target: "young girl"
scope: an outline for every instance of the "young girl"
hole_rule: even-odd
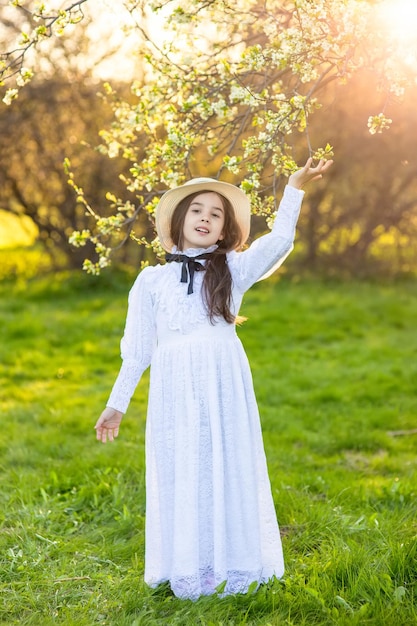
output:
[[[236,320],[243,295],[254,283],[272,272],[291,251],[303,195],[302,186],[309,181],[322,177],[332,163],[322,161],[314,168],[310,158],[304,167],[290,176],[271,232],[259,238],[246,250],[238,252],[249,236],[250,206],[247,196],[236,186],[208,178],[194,179],[163,194],[156,210],[156,229],[162,245],[167,252],[167,264],[144,268],[131,289],[125,331],[121,343],[122,365],[107,405],[95,426],[98,440],[104,443],[117,437],[120,423],[142,373],[151,364],[151,374],[146,432],[146,539],[145,580],[152,588],[167,580],[176,597],[194,599],[220,590],[222,594],[245,593],[252,583],[259,584],[284,573],[281,543],[267,470],[259,417],[249,365],[241,343],[236,334]]]

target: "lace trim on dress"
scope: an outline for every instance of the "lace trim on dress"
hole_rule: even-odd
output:
[[[231,595],[247,593],[253,585],[253,592],[258,588],[260,584],[268,582],[274,575],[268,576],[264,576],[262,571],[250,571],[228,570],[226,579],[221,580],[222,577],[214,573],[211,567],[200,569],[199,574],[185,577],[172,577],[169,582],[171,589],[175,596],[181,599],[190,599],[194,601],[203,596],[213,595],[217,593],[220,598]],[[155,587],[158,585],[151,585]]]
[[[163,285],[159,285],[157,297],[162,311],[166,314],[168,322],[169,329],[173,331],[178,331],[182,334],[189,334],[200,324],[204,323],[207,319],[207,311],[201,296],[201,289],[204,273],[196,273],[194,277],[194,293],[188,294],[186,284],[180,282],[180,268],[176,265],[172,264],[166,270],[166,277]],[[207,248],[190,248],[183,251],[179,251],[174,245],[172,253],[180,252],[188,256],[193,257],[212,252],[219,246],[214,245]],[[202,259],[200,262],[204,264],[206,260]],[[172,284],[174,281],[174,288]]]

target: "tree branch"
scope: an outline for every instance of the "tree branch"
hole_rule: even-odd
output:
[[[20,74],[24,64],[25,58],[29,50],[35,47],[40,42],[53,36],[55,26],[59,26],[61,33],[67,25],[80,22],[85,17],[81,7],[87,0],[78,0],[65,8],[58,11],[53,14],[46,15],[41,12],[33,12],[17,3],[13,6],[27,14],[31,21],[36,21],[39,25],[34,28],[31,34],[21,33],[22,43],[13,49],[0,54],[0,84],[4,84],[5,80],[9,80],[15,75]]]

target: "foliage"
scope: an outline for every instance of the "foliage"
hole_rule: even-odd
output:
[[[3,99],[4,104],[10,105],[12,101],[18,97],[19,89],[32,80],[33,76],[33,70],[25,66],[25,61],[31,51],[44,41],[52,37],[59,37],[63,35],[68,26],[79,23],[84,17],[82,5],[88,0],[79,0],[72,2],[68,2],[67,6],[56,9],[52,8],[43,2],[33,2],[31,7],[23,0],[10,0],[7,12],[3,9],[3,25],[15,27],[16,23],[23,21],[18,38],[9,50],[2,51],[0,55],[0,86],[14,78],[16,85],[7,89]]]
[[[269,217],[275,210],[278,193],[286,176],[296,167],[294,152],[301,146],[316,158],[333,156],[333,144],[324,135],[316,142],[311,140],[311,121],[327,99],[330,86],[348,83],[357,75],[371,72],[376,76],[382,96],[375,112],[368,111],[359,123],[368,124],[369,132],[377,136],[392,123],[386,111],[393,100],[403,96],[410,71],[401,59],[402,51],[378,18],[377,8],[382,3],[369,0],[292,0],[260,2],[256,0],[198,0],[150,2],[125,0],[119,4],[129,13],[137,35],[137,52],[145,63],[143,78],[133,83],[128,97],[118,93],[114,85],[106,84],[105,90],[114,112],[114,123],[102,130],[100,151],[110,158],[120,157],[127,161],[121,176],[128,194],[109,189],[109,210],[103,212],[79,182],[76,164],[67,163],[70,183],[91,219],[89,225],[76,228],[70,242],[78,248],[93,243],[94,255],[87,253],[86,270],[94,274],[109,265],[113,250],[130,237],[158,252],[158,242],[150,239],[143,222],[152,215],[162,191],[204,171],[208,175],[237,183],[250,196],[254,214]],[[162,26],[152,30],[151,14],[159,16],[168,27],[161,37]]]
[[[94,149],[100,128],[111,121],[112,110],[97,93],[98,88],[94,62],[100,63],[100,55],[90,61],[90,65],[79,68],[74,56],[74,47],[79,58],[89,54],[84,24],[80,24],[70,40],[61,38],[55,45],[54,54],[49,56],[47,69],[20,92],[20,98],[10,107],[0,106],[0,207],[11,215],[29,217],[39,233],[39,242],[43,245],[44,251],[58,267],[62,265],[80,267],[85,253],[69,245],[69,237],[74,230],[86,227],[90,223],[82,204],[77,203],[72,190],[68,185],[63,165],[65,157],[70,157],[78,174],[78,183],[85,188],[92,203],[106,216],[110,211],[105,198],[110,180],[114,193],[121,192],[125,187],[118,179],[122,159],[109,160]]]
[[[51,262],[50,258],[46,256],[44,250],[39,246],[33,246],[29,247],[0,249],[0,282],[8,283],[9,282],[21,282],[52,271]]]
[[[87,142],[95,141],[100,124],[106,121],[106,107],[96,97],[95,86],[55,77],[43,82],[37,81],[29,85],[22,91],[19,101],[9,109],[0,109],[0,132],[2,139],[0,147],[0,207],[13,215],[27,215],[37,227],[40,241],[44,243],[45,251],[58,262],[58,258],[73,259],[79,266],[80,260],[68,243],[69,233],[87,222],[82,208],[76,205],[72,190],[68,187],[63,165],[65,154],[70,155],[80,172],[80,180],[88,182],[89,192],[97,207],[103,203],[105,193],[103,189],[108,177],[117,178],[115,169],[116,163],[110,162],[87,146]],[[65,136],[69,139],[65,144],[58,139]]]
[[[377,101],[375,79],[370,72],[352,79],[349,84],[327,94],[324,103],[325,115],[314,118],[310,125],[311,138],[327,136],[339,156],[323,184],[308,187],[297,229],[295,255],[298,268],[322,274],[363,276],[378,275],[392,276],[404,273],[415,273],[417,266],[416,242],[417,238],[416,220],[417,190],[415,183],[417,175],[417,161],[413,134],[408,131],[417,124],[417,111],[415,105],[417,86],[410,87],[406,100],[390,103],[391,116],[396,120],[389,132],[371,136],[366,130],[365,120],[368,112]]]
[[[287,571],[282,581],[275,581],[253,594],[222,599],[206,598],[195,603],[176,600],[165,586],[152,591],[143,584],[145,492],[144,439],[147,375],[140,384],[115,445],[101,446],[94,441],[93,423],[108,395],[118,367],[118,344],[123,328],[128,288],[134,278],[109,271],[99,278],[65,274],[1,289],[0,391],[2,407],[0,541],[1,623],[26,626],[114,624],[121,626],[174,624],[274,626],[280,624],[353,626],[408,625],[416,622],[416,440],[415,429],[417,368],[415,321],[417,314],[415,281],[390,284],[271,280],[247,293],[243,312],[250,320],[238,330],[251,362],[259,402],[272,487],[283,537]]]
[[[117,197],[113,203],[114,223],[102,227],[101,216],[93,212],[94,223],[92,230],[74,234],[73,244],[83,245],[91,237],[96,241],[97,263],[87,262],[87,270],[94,273],[109,262],[112,246],[112,235],[127,225],[127,232],[131,234],[134,218],[141,213],[152,215],[163,188],[175,186],[202,170],[216,178],[220,176],[238,183],[250,197],[254,214],[268,216],[276,209],[277,192],[284,178],[296,168],[293,151],[300,141],[306,141],[310,154],[317,158],[330,158],[333,153],[331,145],[312,145],[309,138],[309,119],[322,105],[322,96],[331,83],[348,81],[365,67],[374,69],[387,92],[398,95],[403,88],[403,73],[385,75],[384,53],[386,42],[371,26],[373,3],[353,0],[274,2],[263,3],[249,0],[235,2],[184,2],[165,16],[170,29],[168,38],[160,47],[149,35],[143,54],[148,64],[146,81],[132,84],[133,100],[126,102],[108,84],[106,93],[113,102],[115,120],[110,129],[102,132],[103,150],[110,158],[121,155],[130,162],[130,174],[124,177],[128,191],[136,195],[135,205]],[[379,133],[389,125],[389,118],[382,112],[369,118],[368,125],[372,133]],[[153,6],[155,11],[167,10],[171,4],[167,2]],[[133,3],[132,12],[140,11],[139,3]]]

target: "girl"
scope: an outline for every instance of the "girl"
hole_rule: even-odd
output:
[[[122,366],[106,407],[95,426],[98,440],[104,443],[118,436],[120,422],[143,371],[151,364],[151,374],[146,432],[146,519],[145,580],[152,588],[167,580],[176,597],[196,600],[200,595],[245,593],[253,582],[256,586],[274,576],[281,577],[284,571],[281,543],[267,470],[259,417],[249,365],[236,331],[236,321],[243,295],[254,283],[272,272],[291,251],[303,195],[302,186],[309,181],[322,177],[332,163],[322,161],[314,168],[310,158],[304,167],[290,176],[271,232],[259,238],[246,251],[238,252],[249,236],[250,206],[247,196],[234,185],[208,178],[193,179],[163,195],[156,209],[156,227],[161,244],[167,252],[167,264],[144,268],[131,289],[125,331],[121,342]]]

